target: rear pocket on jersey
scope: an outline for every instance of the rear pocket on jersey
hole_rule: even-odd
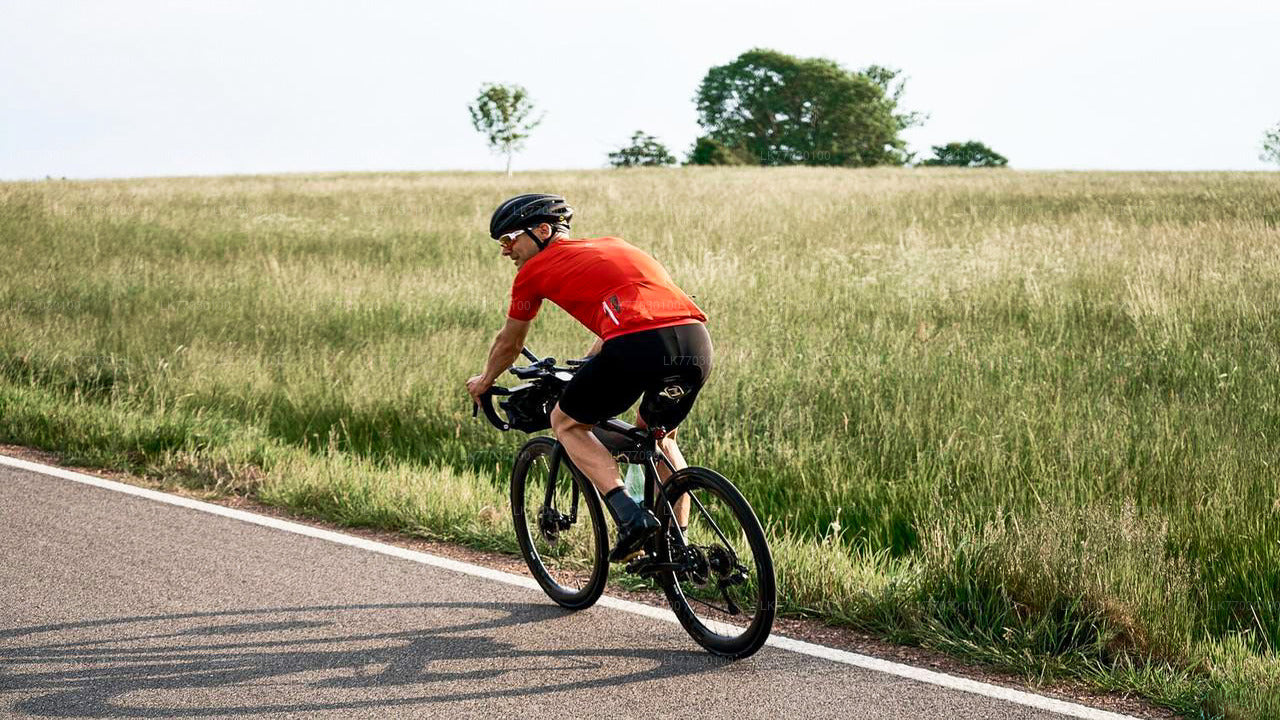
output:
[[[653,307],[654,299],[646,299],[646,294],[642,286],[633,286],[618,290],[606,298],[602,304],[606,315],[615,326],[626,324],[633,326],[666,317],[674,308]],[[670,304],[670,301],[658,301]]]

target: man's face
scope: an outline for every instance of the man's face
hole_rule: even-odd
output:
[[[539,251],[538,247],[533,241],[529,234],[526,232],[520,234],[512,241],[502,246],[502,256],[511,258],[518,269]]]

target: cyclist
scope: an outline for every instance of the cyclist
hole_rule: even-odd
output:
[[[618,542],[609,555],[612,562],[625,561],[639,554],[642,543],[660,527],[657,519],[625,493],[616,461],[591,431],[593,425],[620,414],[643,396],[637,415],[637,426],[665,428],[658,445],[676,470],[687,466],[675,441],[675,428],[685,418],[711,370],[712,348],[703,311],[679,288],[656,260],[623,240],[612,237],[571,239],[568,234],[574,211],[560,195],[526,193],[503,202],[491,216],[490,233],[517,267],[506,323],[491,345],[484,372],[467,380],[468,392],[477,400],[515,360],[544,298],[559,306],[597,335],[587,359],[566,387],[550,418],[554,433],[571,458],[602,495],[618,527]],[[675,509],[677,524],[688,526],[688,500],[684,497]],[[664,465],[658,469],[664,483],[670,472]]]

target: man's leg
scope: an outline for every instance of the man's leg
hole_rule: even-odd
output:
[[[552,425],[558,439],[574,463],[589,479],[604,499],[618,527],[618,543],[608,556],[612,562],[626,561],[640,553],[644,540],[660,527],[654,515],[630,498],[624,491],[616,462],[606,448],[590,431],[592,426],[575,420],[562,411],[558,403],[551,413]]]
[[[591,481],[601,496],[606,496],[612,489],[622,487],[622,483],[617,464],[611,455],[598,438],[591,433],[591,425],[578,422],[563,412],[557,403],[550,416],[555,435],[575,464]]]

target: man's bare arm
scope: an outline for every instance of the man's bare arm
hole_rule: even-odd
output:
[[[490,385],[504,372],[508,369],[518,356],[524,344],[531,323],[508,317],[505,324],[493,341],[482,378],[483,384]]]
[[[593,356],[597,354],[601,351],[603,343],[603,338],[597,338],[593,344],[584,357],[588,358]]]
[[[470,378],[466,383],[469,394],[477,399],[491,387],[498,376],[507,369],[519,354],[523,347],[530,323],[526,321],[516,320],[508,317],[506,323],[493,342],[489,354],[484,373]]]

